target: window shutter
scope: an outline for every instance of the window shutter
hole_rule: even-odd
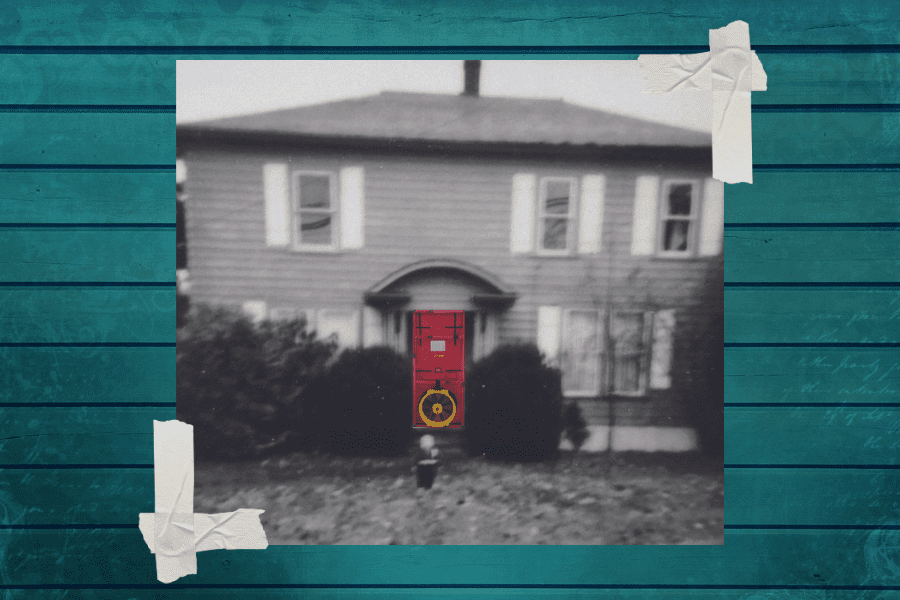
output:
[[[551,364],[555,364],[558,357],[560,345],[561,308],[557,306],[541,306],[538,310],[538,319],[537,346]]]
[[[511,253],[526,253],[533,251],[535,222],[535,211],[536,175],[527,173],[521,173],[513,175],[511,230]]]
[[[715,179],[709,178],[705,180],[700,230],[699,256],[715,256],[719,254],[722,248],[724,224],[724,182]]]
[[[357,249],[363,247],[364,219],[364,168],[359,166],[341,168],[340,173],[340,213],[341,247],[347,249]]]
[[[605,189],[605,175],[587,175],[582,178],[579,227],[578,252],[584,254],[593,254],[600,252],[603,214],[603,208]]]
[[[670,309],[656,312],[653,319],[652,343],[650,373],[650,388],[655,389],[669,389],[671,385],[671,375],[670,377],[672,358],[675,321],[675,311]]]
[[[290,242],[290,190],[287,163],[267,163],[263,168],[265,207],[266,242],[269,247],[280,247],[287,246]]]
[[[373,307],[365,306],[362,313],[363,319],[363,344],[365,347],[378,346],[384,344],[383,327],[381,313]]]
[[[658,216],[659,176],[642,175],[637,177],[634,209],[632,241],[632,255],[653,255],[656,243],[656,228]]]

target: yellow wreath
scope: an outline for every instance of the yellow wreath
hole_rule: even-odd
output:
[[[430,427],[445,427],[449,425],[455,416],[457,410],[455,402],[447,389],[429,389],[421,398],[418,409],[422,420]],[[452,411],[447,419],[440,421],[433,421],[426,416],[423,409],[426,399],[433,394],[440,394],[444,395],[450,400],[452,407]],[[441,405],[437,403],[434,405],[441,409],[434,412],[440,413],[442,409]]]

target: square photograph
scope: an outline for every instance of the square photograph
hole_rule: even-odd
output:
[[[724,185],[712,177],[711,93],[698,90],[648,95],[636,60],[274,60],[270,61],[177,61],[177,417],[195,428],[195,512],[214,513],[259,507],[269,544],[724,544],[723,406],[724,286]]]

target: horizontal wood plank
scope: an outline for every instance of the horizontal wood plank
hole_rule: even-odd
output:
[[[174,224],[176,220],[174,174],[174,170],[169,172],[94,171],[90,170],[58,171],[22,171],[0,170],[0,202],[3,208],[0,222],[13,224],[100,223]]]
[[[866,555],[890,547],[892,532],[866,530],[772,531],[726,531],[725,546],[648,546],[625,548],[614,546],[384,546],[271,546],[264,551],[214,551],[198,553],[198,574],[178,583],[222,586],[235,585],[291,585],[334,586],[463,584],[509,586],[560,584],[570,586],[717,586],[726,587],[743,586],[778,587],[802,586],[893,585],[890,554],[867,564]],[[9,574],[6,586],[33,583],[87,585],[157,585],[154,559],[136,528],[125,530],[0,530],[0,543],[5,547]],[[334,597],[368,597],[369,590],[338,590]],[[828,591],[829,597],[844,598],[841,592]],[[252,590],[238,590],[234,597],[243,597]],[[725,597],[719,589],[711,597]]]
[[[725,413],[725,464],[860,465],[892,465],[900,463],[900,408],[820,407],[774,408],[750,407],[727,407]],[[740,495],[740,488],[729,488]]]
[[[0,374],[0,403],[40,403],[175,402],[175,348],[146,347],[142,348],[23,348],[7,347],[0,349],[0,362],[6,367]]]
[[[135,114],[53,113],[13,113],[3,115],[4,136],[0,144],[0,163],[7,164],[172,164],[175,152],[175,136],[172,114],[139,113]]]
[[[85,588],[72,586],[65,588],[67,598],[78,600],[117,600],[123,596],[131,600],[158,600],[164,591],[177,589],[178,597],[203,599],[236,598],[252,600],[296,598],[301,597],[305,600],[333,600],[349,598],[397,599],[458,600],[515,600],[532,598],[560,600],[574,600],[593,599],[600,595],[614,600],[659,599],[683,600],[696,598],[709,599],[736,600],[750,596],[811,593],[805,590],[799,591],[791,587],[767,586],[734,589],[727,586],[704,588],[652,586],[623,589],[598,586],[571,587],[563,584],[535,587],[524,585],[506,588],[491,585],[473,586],[452,583],[418,587],[378,587],[368,586],[324,588],[300,585],[296,586],[275,584],[265,588],[237,585],[195,589],[162,584],[151,589],[120,586],[110,589]],[[29,599],[58,600],[62,587],[34,590],[29,588]],[[822,585],[819,593],[828,593],[828,597],[840,600],[859,597],[860,590],[831,590]]]
[[[900,470],[806,469],[725,469],[725,504],[726,526],[739,524],[756,525],[873,525],[886,523],[900,506],[900,501],[895,492],[900,484]]]
[[[0,331],[0,343],[174,343],[175,323],[175,288],[119,288],[73,287],[55,288],[38,287],[34,288],[6,288],[0,298],[0,313],[2,320]]]
[[[4,438],[0,443],[0,464],[40,466],[47,463],[62,464],[153,464],[153,420],[164,421],[175,419],[175,408],[108,407],[60,407],[56,408],[0,408],[0,417]]]
[[[897,201],[897,190],[900,186],[900,172],[756,172],[752,184],[732,184],[725,186],[725,219],[727,224],[748,223],[798,223],[831,224],[858,223],[900,223],[900,205]],[[823,162],[817,159],[808,162]]]
[[[175,228],[168,229],[46,228],[12,228],[0,229],[0,282],[175,282]]]
[[[900,403],[900,360],[895,349],[880,348],[857,350],[825,348],[809,349],[781,348],[727,348],[724,353],[724,376],[725,403],[782,403],[787,404],[820,403],[858,403],[875,405]],[[853,312],[847,312],[847,321],[851,320]]]
[[[725,282],[891,282],[900,281],[900,228],[871,230],[822,228],[818,229],[753,228],[743,229],[729,228],[725,233]]]
[[[900,289],[857,289],[836,287],[832,288],[781,289],[725,288],[725,343],[900,343]]]
[[[900,146],[895,142],[900,126],[900,112],[843,113],[821,112],[800,113],[762,113],[753,115],[753,164],[900,164]]]

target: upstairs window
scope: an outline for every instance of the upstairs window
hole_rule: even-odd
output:
[[[539,251],[544,254],[568,254],[572,248],[575,203],[574,198],[574,180],[569,178],[543,178],[541,181],[539,199]]]
[[[336,209],[334,177],[329,173],[319,173],[297,172],[294,176],[294,221],[295,245],[301,248],[314,248],[331,249],[335,247],[335,217]]]
[[[641,175],[636,178],[631,255],[656,256],[666,258],[687,258],[717,256],[722,252],[724,219],[724,183],[709,177],[703,181],[696,179],[662,179],[656,175]]]
[[[660,254],[685,255],[695,254],[696,236],[696,222],[698,210],[698,186],[695,182],[687,181],[666,181],[663,186],[663,194],[661,206],[660,247]]]

